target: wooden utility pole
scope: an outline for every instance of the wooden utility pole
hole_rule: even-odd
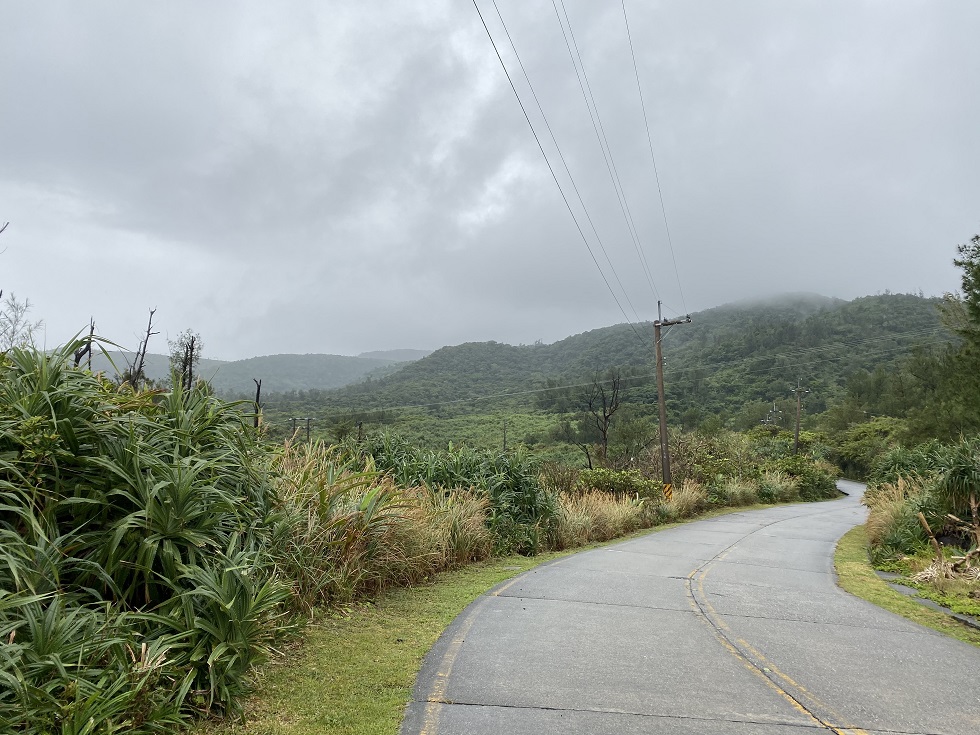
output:
[[[306,421],[306,439],[309,444],[311,437],[311,425],[313,418],[311,417],[292,417],[292,437],[294,440],[298,431],[297,421]]]
[[[802,396],[810,392],[809,390],[801,388],[801,380],[798,380],[798,387],[792,391],[796,394],[797,406],[794,440],[794,454],[799,454],[799,439],[801,416],[802,400]]]
[[[662,477],[666,495],[670,496],[671,478],[667,430],[666,409],[664,385],[661,327],[668,327],[692,322],[690,315],[680,320],[663,320],[661,312],[661,302],[658,300],[658,319],[654,324],[658,394],[662,473]]]

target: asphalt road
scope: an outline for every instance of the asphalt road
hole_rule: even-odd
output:
[[[710,735],[848,733],[930,733],[976,735],[980,732],[980,649],[945,637],[853,597],[836,587],[832,561],[836,539],[864,519],[860,484],[840,482],[848,497],[830,502],[784,506],[717,517],[567,557],[521,575],[477,600],[459,616],[427,656],[402,727],[403,735],[666,733]]]

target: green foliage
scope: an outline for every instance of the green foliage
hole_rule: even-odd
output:
[[[583,470],[579,473],[578,484],[581,490],[593,489],[621,496],[632,496],[649,499],[659,499],[663,497],[661,481],[645,478],[640,471],[635,469],[618,471],[606,468],[596,468],[591,470]]]
[[[841,468],[845,476],[857,479],[865,479],[880,456],[896,445],[899,435],[903,430],[903,425],[900,420],[890,417],[878,417],[869,421],[856,424],[840,432],[835,435],[834,459]]]
[[[535,464],[524,449],[498,453],[451,446],[442,452],[415,448],[397,435],[385,431],[368,435],[362,444],[353,439],[339,446],[341,460],[354,466],[367,456],[378,470],[389,474],[398,485],[405,487],[423,486],[448,491],[459,488],[471,488],[485,496],[489,502],[488,526],[493,534],[496,553],[534,554],[540,549],[555,518],[556,508],[554,495],[542,487]]]
[[[757,494],[760,502],[766,503],[789,502],[800,499],[798,486],[793,477],[784,472],[776,470],[764,471],[757,481]]]
[[[868,534],[875,557],[878,561],[916,553],[924,548],[928,539],[918,520],[918,513],[922,513],[933,530],[947,542],[968,549],[977,544],[976,531],[969,532],[959,523],[951,523],[950,515],[965,519],[972,518],[972,506],[980,497],[980,438],[966,438],[949,445],[932,443],[913,450],[897,447],[882,455],[874,467],[865,502],[871,509],[868,524]]]
[[[698,431],[689,433],[671,433],[672,473],[676,485],[686,480],[705,485],[720,483],[727,478],[751,478],[758,474],[764,456],[758,452],[749,436],[728,431],[707,434]],[[656,451],[655,461],[659,463],[659,446]]]
[[[962,269],[961,284],[962,282],[963,303],[966,313],[966,322],[960,330],[963,337],[976,347],[980,348],[980,235],[975,235],[969,242],[958,246],[957,251],[960,257],[953,260],[955,265]]]
[[[837,469],[828,463],[813,460],[803,455],[794,455],[777,460],[774,464],[774,468],[791,476],[795,479],[797,490],[801,499],[809,501],[834,498],[840,494],[836,487]]]
[[[980,437],[970,439],[965,439],[938,452],[937,463],[938,478],[936,484],[936,491],[944,499],[948,512],[967,519],[971,514],[971,505],[975,508],[980,497]]]
[[[910,449],[900,445],[892,447],[878,456],[872,464],[868,477],[868,484],[870,488],[875,488],[886,483],[896,484],[901,477],[907,479],[928,477],[937,470],[937,451],[940,445],[932,444]]]
[[[0,700],[0,719],[19,729],[28,723],[70,731],[79,722],[99,732],[121,727],[134,732],[152,732],[187,716],[187,707],[233,709],[244,687],[245,671],[266,652],[279,626],[277,620],[289,590],[274,578],[266,547],[274,533],[275,497],[265,475],[263,459],[240,412],[212,397],[206,389],[136,394],[71,365],[79,342],[50,353],[14,348],[0,360],[0,628],[19,645],[4,649],[1,677],[18,685]]]

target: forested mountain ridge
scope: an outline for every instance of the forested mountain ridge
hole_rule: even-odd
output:
[[[670,328],[664,338],[669,405],[673,414],[733,413],[784,397],[801,380],[810,390],[813,410],[824,410],[829,399],[842,396],[849,375],[886,366],[908,354],[915,345],[951,339],[941,326],[935,299],[912,295],[887,293],[846,302],[810,294],[794,294],[768,300],[731,304],[694,314],[692,323]],[[582,389],[560,387],[578,385],[615,368],[625,377],[627,402],[650,404],[655,403],[653,325],[616,325],[575,335],[548,345],[515,346],[493,342],[469,343],[443,348],[381,379],[371,379],[331,392],[269,396],[269,410],[307,410],[325,418],[341,413],[423,406],[458,412],[485,411],[488,401],[471,401],[490,396],[489,406],[532,406],[549,411],[563,411]]]

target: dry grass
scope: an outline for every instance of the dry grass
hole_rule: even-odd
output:
[[[866,525],[868,539],[872,547],[879,546],[895,527],[901,517],[907,499],[921,494],[923,490],[920,481],[900,477],[896,483],[884,483],[866,492],[862,501],[869,509],[869,515]]]
[[[644,525],[643,501],[629,498],[620,498],[601,491],[587,491],[579,493],[563,493],[558,496],[559,504],[558,522],[552,540],[552,546],[556,549],[566,549],[596,541],[604,541],[631,533]]]
[[[698,483],[690,480],[685,480],[682,485],[674,488],[672,497],[667,503],[668,512],[672,518],[686,518],[694,516],[700,513],[708,507],[708,494],[705,488]]]
[[[406,585],[425,580],[441,570],[452,569],[490,556],[493,541],[486,524],[487,500],[469,491],[435,492],[425,488],[398,488],[390,477],[372,471],[350,472],[338,466],[323,443],[307,445],[287,445],[278,456],[274,471],[277,478],[282,511],[290,517],[290,532],[276,541],[276,559],[286,578],[294,581],[294,596],[298,605],[309,610],[319,604],[343,604],[391,585]]]
[[[435,571],[455,569],[470,563],[488,558],[492,554],[493,540],[486,523],[489,500],[469,490],[456,490],[449,492],[432,491],[423,487],[408,491],[410,510],[405,517],[412,522],[406,525],[406,531],[423,539],[426,547],[437,554],[435,561]]]
[[[729,478],[725,483],[721,489],[727,505],[735,507],[739,507],[754,504],[758,502],[759,498],[756,487],[752,482],[736,478]]]

